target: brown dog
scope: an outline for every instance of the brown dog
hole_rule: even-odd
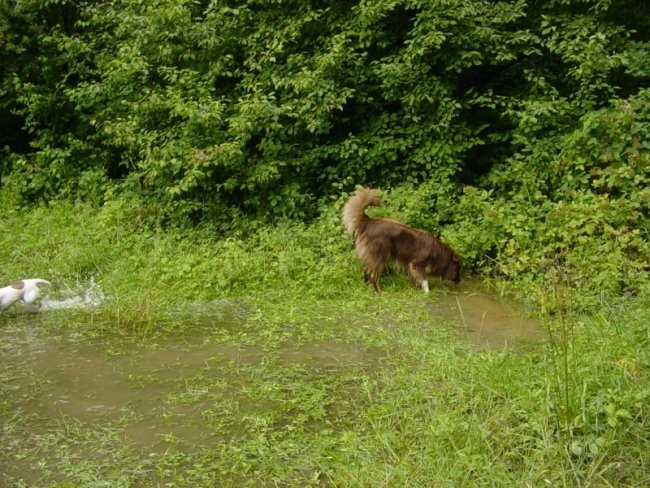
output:
[[[372,283],[377,293],[381,293],[379,281],[381,273],[387,261],[391,259],[410,276],[416,286],[422,287],[425,293],[430,292],[426,275],[436,276],[459,283],[460,279],[460,257],[449,247],[426,231],[414,229],[400,222],[390,219],[372,219],[364,213],[368,206],[382,206],[383,202],[376,191],[371,189],[361,189],[348,200],[343,209],[342,219],[347,232],[354,237],[357,254],[364,267],[364,279]]]

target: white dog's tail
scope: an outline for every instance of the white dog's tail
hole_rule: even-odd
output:
[[[377,191],[372,189],[364,188],[357,190],[356,194],[349,199],[344,206],[342,214],[343,223],[348,234],[355,236],[360,225],[369,218],[365,213],[365,209],[369,206],[382,206],[383,203]]]

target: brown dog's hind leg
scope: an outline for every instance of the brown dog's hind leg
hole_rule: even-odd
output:
[[[376,293],[381,294],[381,291],[379,279],[380,273],[374,273],[371,277],[371,281],[375,289]]]
[[[376,292],[379,294],[381,293],[380,280],[380,276],[383,269],[383,264],[379,264],[372,268],[368,270],[368,269],[364,270],[364,276],[373,286]]]

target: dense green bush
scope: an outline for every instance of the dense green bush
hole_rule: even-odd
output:
[[[650,91],[642,90],[639,95],[628,100],[615,102],[611,107],[587,113],[573,132],[558,135],[554,144],[560,149],[553,152],[547,151],[550,138],[527,147],[527,155],[514,158],[488,175],[490,192],[468,187],[455,212],[458,221],[451,231],[466,257],[479,266],[497,270],[507,276],[547,279],[561,268],[573,285],[596,294],[638,290],[646,282],[650,267],[649,216],[650,210],[650,163],[647,136],[650,132]]]

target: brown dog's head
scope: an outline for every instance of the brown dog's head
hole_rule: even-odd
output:
[[[430,255],[427,260],[427,264],[424,268],[425,273],[428,275],[440,277],[441,279],[451,281],[457,284],[461,281],[461,258],[449,247],[437,241],[441,245],[444,252],[443,257],[438,254]]]
[[[461,264],[460,257],[455,254],[448,263],[446,270],[443,276],[444,279],[452,281],[456,284],[460,283]]]

